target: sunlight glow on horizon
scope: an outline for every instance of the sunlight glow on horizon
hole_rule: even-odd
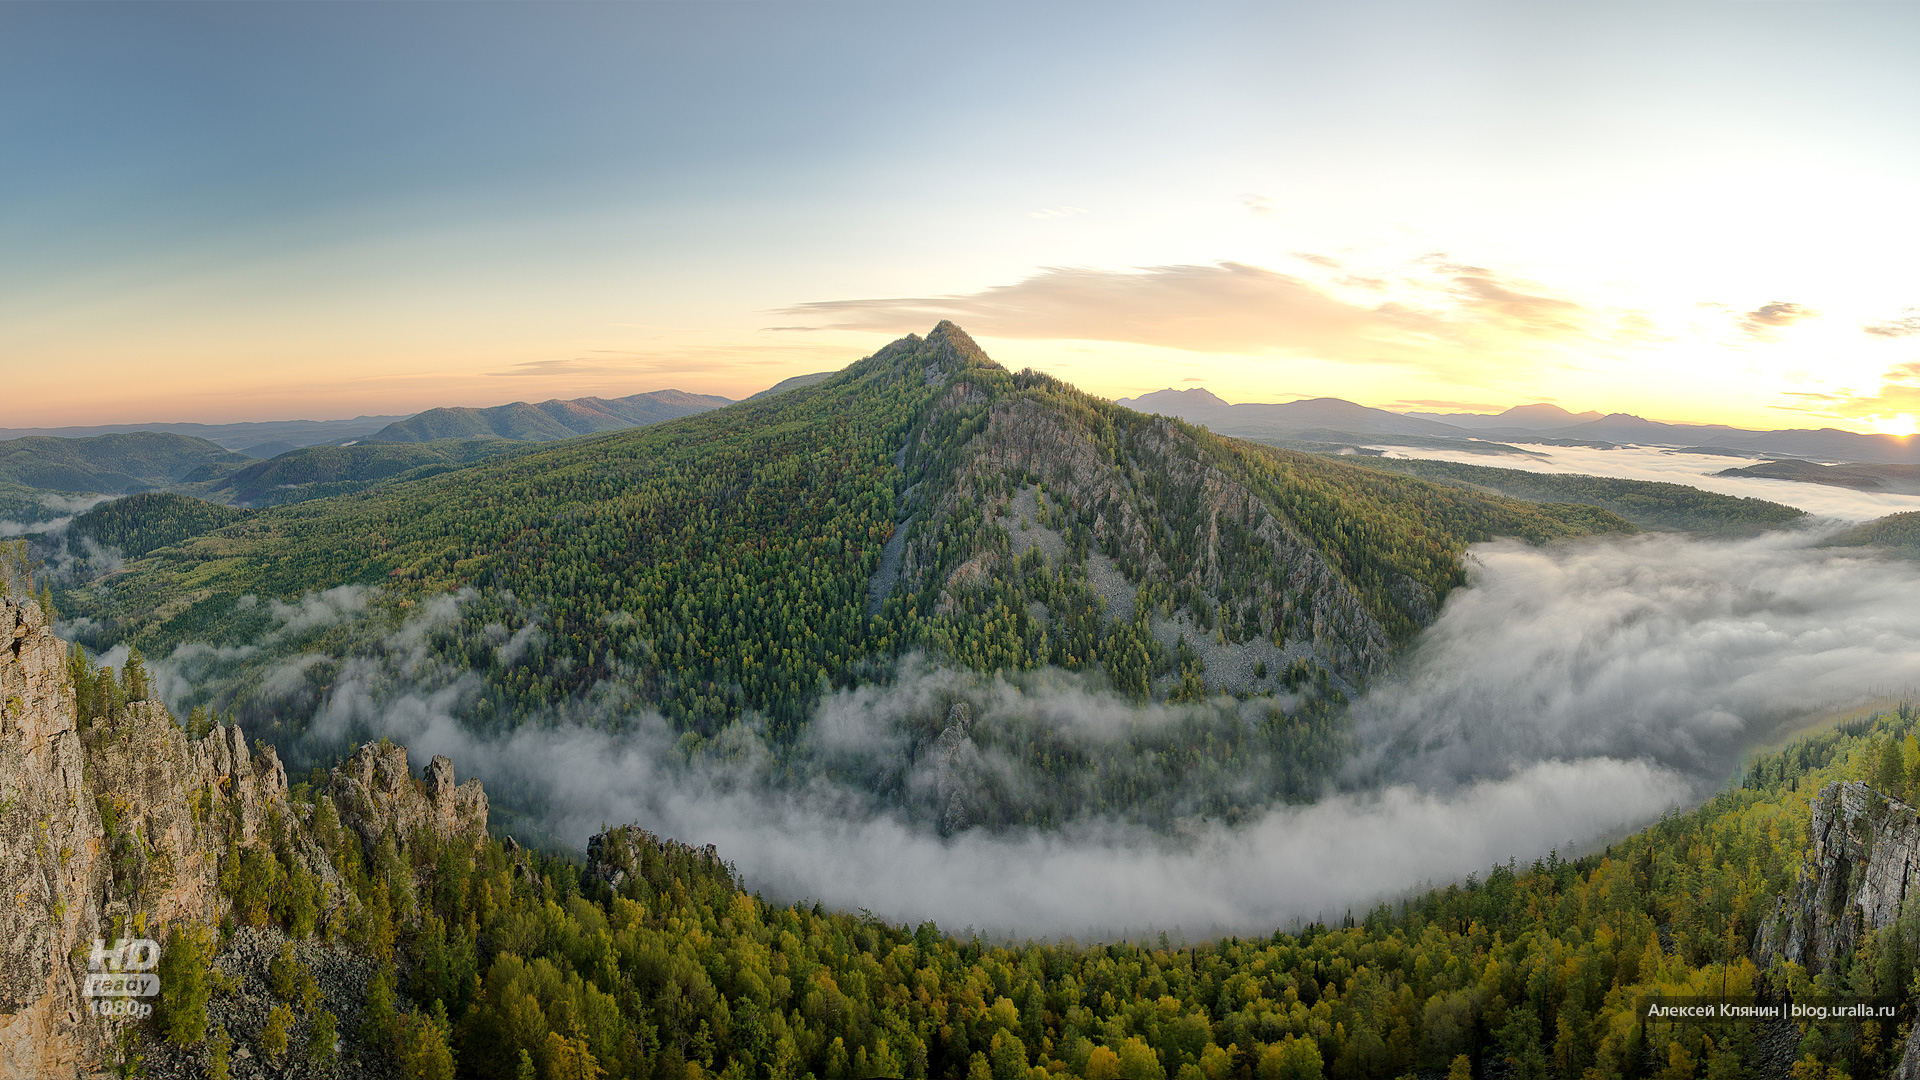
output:
[[[331,6],[296,2],[268,7],[116,4],[0,7],[0,99],[46,103],[0,127],[0,193],[0,427],[322,418],[676,389],[741,398],[794,375],[844,367],[896,337],[952,317],[1008,368],[1035,367],[1110,399],[1200,385],[1235,403],[1331,396],[1402,411],[1543,403],[1678,422],[1914,433],[1920,416],[1920,289],[1907,254],[1920,246],[1920,118],[1898,103],[1920,97],[1920,10],[1905,6],[1325,5],[923,5]]]

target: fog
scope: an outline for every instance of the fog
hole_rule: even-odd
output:
[[[457,619],[462,596],[439,597],[397,625],[377,623],[366,595],[339,593],[271,610],[277,654],[247,685],[307,717],[316,742],[385,734],[408,746],[417,764],[440,752],[487,784],[501,825],[538,827],[577,851],[600,825],[632,822],[687,843],[711,843],[766,895],[1011,936],[1252,933],[1343,913],[1506,862],[1571,851],[1711,795],[1751,749],[1776,741],[1814,710],[1920,684],[1920,564],[1813,547],[1801,531],[1728,542],[1661,536],[1588,540],[1540,548],[1504,542],[1474,548],[1469,580],[1393,673],[1352,707],[1361,752],[1311,806],[1266,802],[1235,822],[1181,812],[1159,825],[1121,813],[1082,814],[1053,827],[988,829],[917,815],[914,807],[988,778],[1019,794],[1046,781],[993,752],[990,731],[1043,729],[1106,769],[1188,725],[1252,723],[1267,704],[1135,705],[1065,672],[993,679],[908,660],[890,683],[828,694],[798,748],[776,754],[750,716],[694,749],[617,680],[501,736],[476,734],[470,713],[484,679],[433,660],[428,645]],[[155,665],[169,696],[183,701],[238,665],[261,659],[192,645]],[[304,653],[292,626],[360,622],[372,636],[349,657]],[[536,662],[538,632],[489,627],[496,663]],[[1206,783],[1244,786],[1280,763],[1255,761]],[[981,743],[963,772],[968,719],[941,712],[964,700]]]
[[[1379,447],[1389,457],[1431,459],[1533,472],[1579,474],[1680,484],[1728,495],[1757,498],[1799,508],[1817,516],[1853,522],[1869,520],[1891,514],[1920,510],[1920,496],[1858,491],[1840,487],[1796,481],[1713,475],[1726,469],[1745,467],[1764,459],[1707,455],[1653,447],[1621,447],[1609,449],[1524,444],[1525,455],[1454,452],[1435,448]]]

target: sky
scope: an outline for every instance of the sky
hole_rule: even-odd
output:
[[[1881,3],[788,3],[482,4],[0,4],[0,426],[329,418],[676,388],[740,398],[791,375],[840,367],[898,336],[952,317],[1007,367],[1037,367],[1110,398],[1202,384],[1232,402],[1329,395],[1398,410],[1491,411],[1535,400],[1677,421],[1911,432],[1920,413],[1920,111],[1920,5]]]

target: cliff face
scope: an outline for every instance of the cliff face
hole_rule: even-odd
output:
[[[65,677],[66,649],[46,629],[37,605],[0,599],[0,1076],[71,1075],[79,1061],[97,1058],[106,1037],[105,1025],[79,1010],[79,969],[67,962],[68,950],[101,923],[105,854],[98,813],[87,793],[82,744],[72,722],[73,696]]]
[[[1920,810],[1886,797],[1858,782],[1828,784],[1813,801],[1808,847],[1796,889],[1781,899],[1771,920],[1763,927],[1755,948],[1755,963],[1763,969],[1775,960],[1798,963],[1816,972],[1851,954],[1865,932],[1884,928],[1896,920],[1906,897],[1920,881]]]
[[[1894,924],[1908,896],[1920,883],[1920,810],[1883,795],[1860,782],[1834,782],[1813,799],[1808,847],[1794,891],[1779,899],[1773,916],[1762,926],[1755,943],[1754,960],[1763,971],[1775,960],[1800,964],[1816,974],[1851,955],[1866,934]],[[1898,1080],[1920,1080],[1920,1028],[1916,1028],[1893,1075]]]
[[[223,855],[261,843],[275,844],[318,884],[318,923],[352,903],[314,820],[334,816],[371,846],[388,834],[402,845],[423,828],[443,840],[484,835],[488,804],[476,780],[455,787],[450,762],[437,757],[420,780],[411,777],[404,749],[387,744],[363,746],[331,776],[330,790],[306,800],[292,799],[285,770],[270,746],[251,751],[239,727],[219,727],[192,739],[157,701],[132,702],[115,718],[77,725],[65,643],[52,635],[36,603],[0,599],[0,1077],[63,1077],[95,1074],[110,1057],[123,1022],[92,1016],[80,992],[94,938],[165,937],[168,931],[194,925],[212,927],[234,913],[234,903],[219,887]]]
[[[910,336],[875,355],[875,361],[922,362],[927,383],[944,386],[896,463],[921,480],[905,496],[902,520],[868,603],[873,611],[890,589],[938,597],[937,616],[968,607],[967,593],[1008,578],[1025,549],[1038,543],[1050,568],[1084,579],[1102,596],[1109,620],[1131,621],[1140,590],[1152,581],[1183,597],[1152,619],[1152,633],[1170,648],[1178,638],[1207,639],[1217,624],[1229,628],[1223,638],[1251,646],[1245,668],[1259,658],[1275,669],[1294,658],[1311,657],[1340,677],[1358,684],[1384,670],[1391,656],[1390,634],[1352,585],[1280,505],[1233,473],[1234,463],[1175,422],[1111,409],[1061,384],[1023,372],[1008,388],[1003,371],[960,329],[944,322],[924,341]],[[1418,622],[1430,621],[1438,607],[1431,590],[1408,578],[1397,589]],[[1010,546],[959,542],[981,521],[1007,532]],[[1062,511],[1051,529],[1032,520],[1036,489],[1045,490],[1045,504]],[[1218,683],[1232,661],[1209,656],[1209,682]],[[1049,621],[1061,614],[1042,602],[1031,617]],[[956,559],[954,549],[970,546],[971,558]],[[1082,538],[1078,546],[1059,533],[1063,529]]]

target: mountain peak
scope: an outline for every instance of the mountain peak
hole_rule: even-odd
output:
[[[1142,395],[1136,398],[1118,400],[1116,404],[1143,412],[1159,412],[1171,415],[1177,410],[1196,411],[1231,408],[1230,404],[1219,398],[1203,386],[1182,390],[1169,388]]]
[[[935,358],[953,360],[960,364],[981,364],[998,367],[997,363],[991,359],[965,331],[950,320],[941,320],[930,332],[925,340],[928,350]]]
[[[1601,419],[1601,414],[1591,410],[1576,414],[1560,406],[1549,403],[1534,403],[1509,408],[1496,415],[1496,419],[1522,423],[1567,425]]]

